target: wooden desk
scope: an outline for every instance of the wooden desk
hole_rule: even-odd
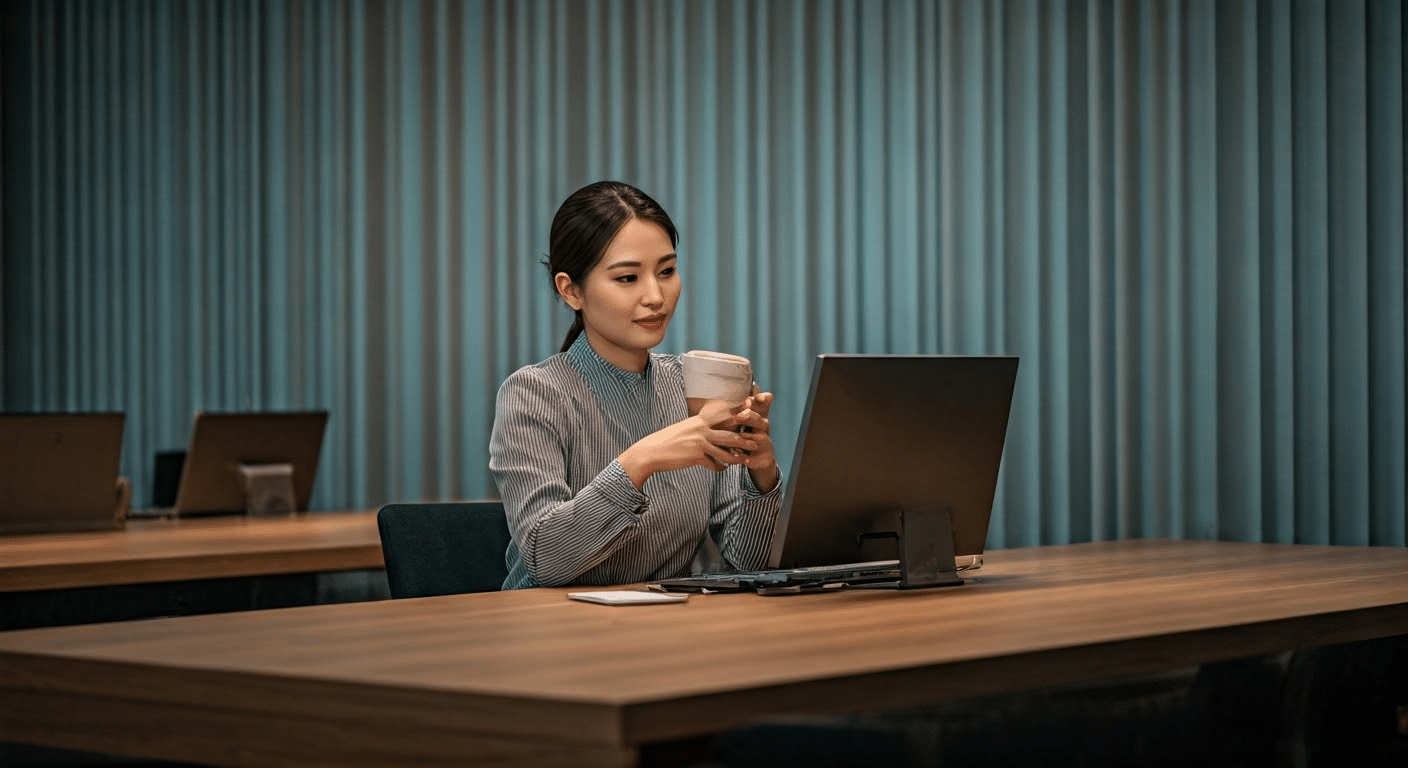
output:
[[[188,519],[130,520],[125,529],[112,531],[0,536],[0,592],[9,592],[273,574],[381,568],[383,564],[374,510],[340,513],[310,513],[284,518],[213,517]]]
[[[218,517],[130,521],[124,530],[0,536],[0,630],[314,604],[320,600],[322,574],[337,571],[382,569],[383,563],[374,511],[311,513],[285,518]]]
[[[1408,549],[1155,541],[1132,541],[990,552],[980,576],[963,587],[908,592],[859,590],[806,596],[696,595],[684,604],[614,608],[565,600],[562,589],[478,594],[0,633],[0,730],[9,740],[226,765],[385,765],[423,764],[632,765],[642,745],[722,732],[760,715],[874,708],[1166,669],[1305,646],[1408,634]]]

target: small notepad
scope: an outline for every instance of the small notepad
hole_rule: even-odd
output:
[[[573,592],[566,595],[570,599],[608,605],[630,605],[685,602],[688,598],[688,594],[678,593],[666,593],[643,591],[619,590],[605,591]]]

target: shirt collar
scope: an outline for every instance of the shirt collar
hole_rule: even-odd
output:
[[[651,379],[653,364],[653,355],[648,354],[643,372],[639,374],[618,367],[602,358],[590,345],[586,332],[582,331],[568,349],[567,355],[585,375],[594,380],[614,379],[631,384],[637,384]]]

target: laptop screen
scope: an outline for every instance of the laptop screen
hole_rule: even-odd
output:
[[[899,559],[898,541],[891,534],[899,530],[899,510],[911,506],[948,507],[954,538],[954,553],[960,560],[983,553],[998,476],[1018,364],[1016,356],[876,355],[825,355],[816,357],[807,405],[773,540],[770,568],[798,568]]]
[[[123,413],[0,413],[0,533],[54,532],[110,529],[122,525],[123,505],[119,503],[118,478],[124,422]]]
[[[290,464],[293,468],[292,482],[298,512],[308,509],[328,416],[327,410],[300,412],[197,412],[178,487],[175,506],[178,515],[245,513],[246,499],[239,468],[243,464]]]

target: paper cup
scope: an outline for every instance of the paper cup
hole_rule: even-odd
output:
[[[707,401],[714,400],[725,402],[731,407],[740,404],[751,394],[753,385],[753,370],[749,359],[740,356],[716,352],[693,350],[680,356],[684,380],[684,386],[690,414],[697,415]]]

